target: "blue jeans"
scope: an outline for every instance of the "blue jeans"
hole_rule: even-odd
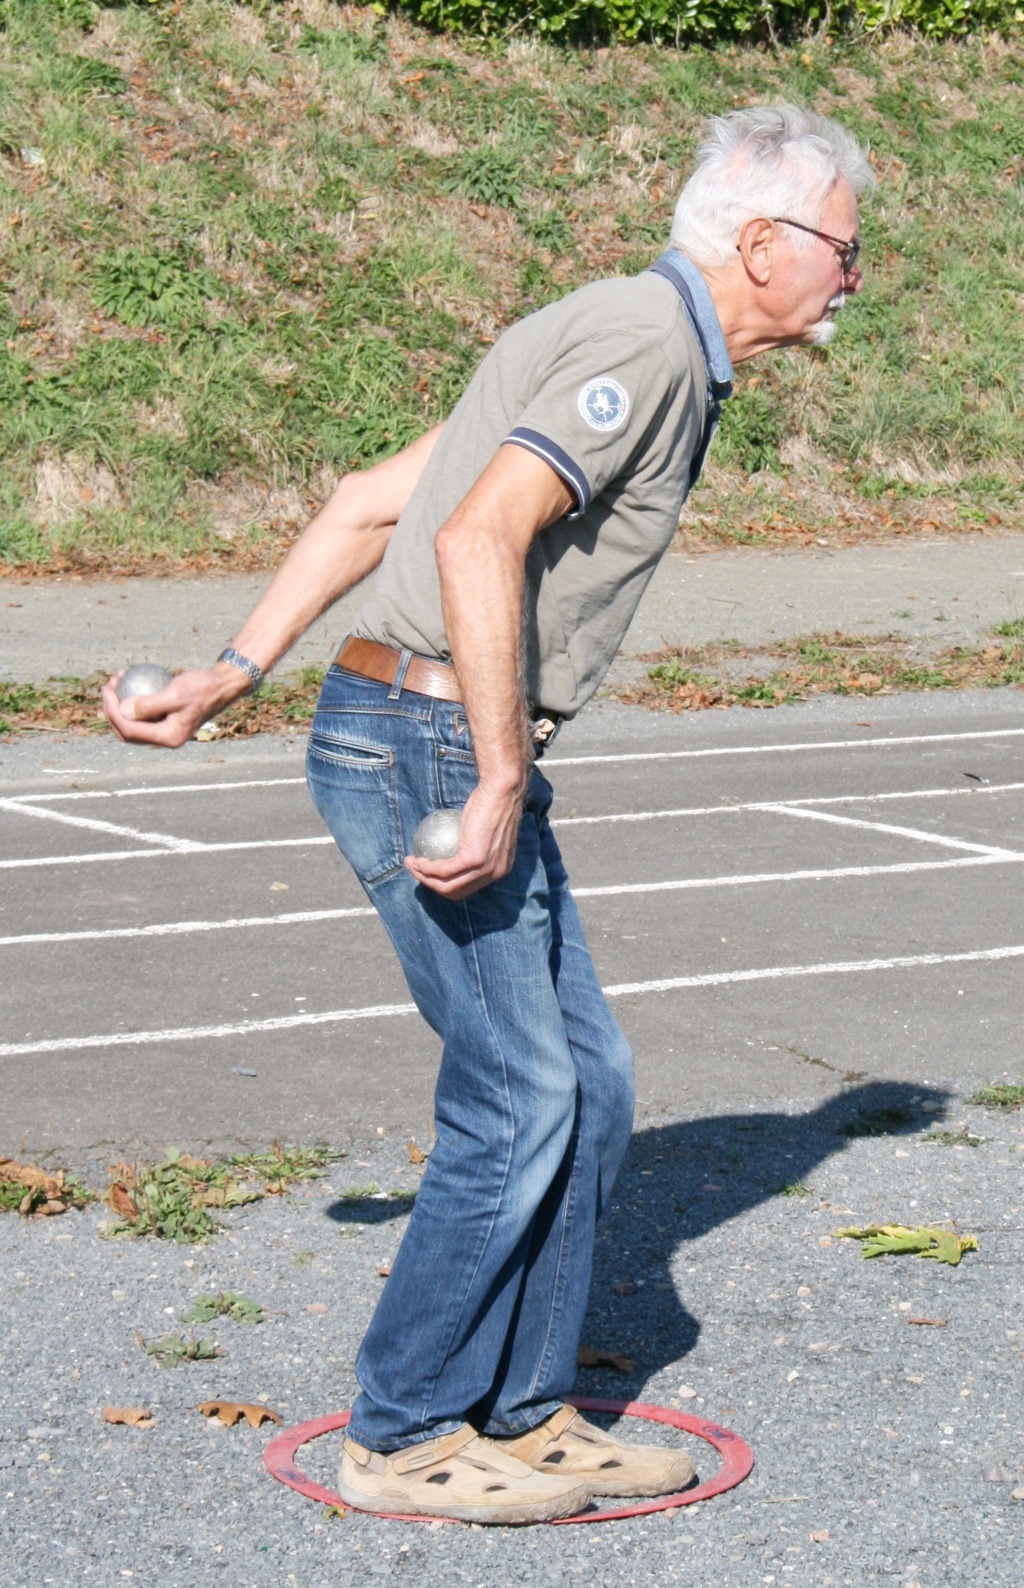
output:
[[[530,780],[513,868],[506,877],[458,903],[417,885],[403,863],[419,821],[433,808],[464,806],[478,781],[464,708],[371,681],[334,667],[325,681],[309,739],[307,774],[311,797],[376,908],[392,940],[418,1008],[445,1044],[435,1095],[436,1141],[400,1249],[356,1361],[359,1394],[350,1431],[366,1447],[385,1452],[453,1431],[467,1421],[492,1436],[520,1434],[545,1420],[571,1390],[590,1280],[595,1225],[628,1143],[632,1120],[632,1055],[601,994],[547,815],[553,791],[536,769]]]

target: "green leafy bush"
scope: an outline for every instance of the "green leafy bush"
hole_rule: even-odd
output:
[[[130,247],[122,247],[99,264],[92,294],[99,308],[129,326],[186,329],[202,318],[204,300],[212,295],[211,284],[205,272],[191,267],[187,260],[178,255],[145,253]]]
[[[402,8],[423,23],[444,30],[495,35],[525,26],[556,40],[639,40],[674,43],[742,38],[789,37],[803,29],[825,23],[835,29],[850,27],[872,31],[910,28],[936,38],[988,29],[1011,30],[1024,23],[1024,7],[1015,0],[849,0],[831,8],[822,0],[533,0],[528,6],[521,0],[403,0]]]
[[[778,467],[778,450],[784,431],[784,420],[778,404],[766,391],[756,387],[738,393],[723,406],[720,435],[716,442],[716,461],[728,466],[738,466],[747,474]]]

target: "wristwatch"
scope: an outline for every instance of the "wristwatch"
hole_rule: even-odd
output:
[[[236,667],[246,674],[250,680],[250,686],[247,693],[253,695],[257,693],[264,681],[265,675],[258,665],[232,647],[227,647],[217,658],[217,662],[226,662]]]

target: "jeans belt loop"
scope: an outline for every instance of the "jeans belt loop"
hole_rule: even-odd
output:
[[[408,648],[402,648],[394,679],[388,694],[388,700],[396,700],[400,698],[406,675],[413,653]]]

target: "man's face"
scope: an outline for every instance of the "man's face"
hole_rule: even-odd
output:
[[[835,316],[842,308],[847,294],[860,291],[864,281],[858,268],[844,272],[838,250],[832,243],[778,222],[775,227],[771,291],[776,300],[781,345],[826,345],[835,332]],[[846,242],[856,238],[858,228],[856,197],[846,180],[838,182],[821,214],[816,230]],[[799,245],[809,241],[809,248]]]

